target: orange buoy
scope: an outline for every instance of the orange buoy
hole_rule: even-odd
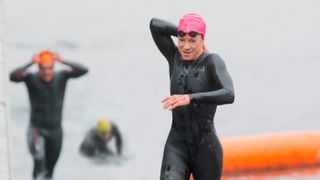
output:
[[[231,137],[221,138],[224,154],[224,162],[223,173],[224,175],[258,171],[272,170],[302,167],[308,167],[320,165],[320,131],[296,131],[294,132],[283,132],[245,136]]]
[[[285,172],[287,174],[291,173],[285,171],[301,168],[306,168],[310,169],[310,172],[305,169],[308,173],[319,173],[319,168],[315,166],[320,166],[320,131],[295,131],[291,132],[282,132],[251,135],[231,137],[226,137],[221,139],[221,143],[223,147],[223,175],[225,180],[228,175],[243,175],[247,173],[259,173],[263,176],[264,174],[269,175],[273,173],[277,174],[277,173],[281,174]],[[193,180],[192,175],[189,180]]]

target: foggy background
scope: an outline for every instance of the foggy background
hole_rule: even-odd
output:
[[[48,48],[59,53],[62,58],[81,63],[89,68],[89,73],[81,78],[69,80],[66,92],[63,117],[64,138],[62,151],[56,167],[54,176],[56,180],[84,180],[91,179],[100,180],[104,179],[121,180],[125,179],[140,180],[148,180],[159,179],[161,161],[163,149],[171,124],[171,112],[162,110],[161,99],[169,94],[169,83],[168,64],[153,42],[149,29],[149,22],[152,17],[165,19],[177,24],[181,16],[190,11],[200,13],[207,23],[206,45],[210,51],[218,54],[224,59],[234,83],[235,93],[235,103],[231,105],[219,106],[215,118],[215,126],[219,137],[291,130],[319,130],[320,87],[318,78],[320,77],[320,2],[315,0],[282,0],[256,1],[252,0],[232,1],[203,0],[191,1],[181,1],[163,0],[159,1],[143,0],[129,1],[121,0],[113,1],[91,0],[5,0],[5,16],[6,30],[5,34],[7,67],[9,72],[15,68],[29,62],[33,54],[40,50]],[[26,131],[29,120],[29,104],[27,92],[24,84],[9,83],[9,94],[11,118],[11,151],[14,179],[19,180],[31,179],[32,163],[26,141]],[[78,149],[86,131],[95,124],[96,120],[101,117],[107,117],[118,125],[124,137],[125,157],[118,162],[109,163],[92,161],[80,156]],[[318,179],[320,175],[309,176],[277,177],[281,179]],[[58,64],[58,69],[67,67]],[[34,66],[31,71],[38,70]]]

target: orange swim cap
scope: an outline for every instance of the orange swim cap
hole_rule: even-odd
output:
[[[40,51],[38,54],[39,58],[39,64],[44,65],[51,65],[53,64],[55,59],[53,53],[48,50],[42,50],[44,51]]]

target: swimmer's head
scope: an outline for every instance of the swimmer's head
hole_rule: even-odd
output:
[[[100,118],[97,123],[96,126],[96,130],[98,134],[102,139],[107,140],[110,135],[110,133],[112,129],[112,125],[110,121],[108,119],[104,118]]]
[[[111,126],[111,122],[106,118],[100,118],[97,123],[96,128],[97,131],[102,133],[110,131],[112,127]]]
[[[204,20],[199,14],[195,13],[187,13],[180,19],[178,27],[178,36],[184,36],[187,34],[189,34],[191,36],[195,36],[199,33],[202,37],[204,39],[206,31],[206,24]]]
[[[40,75],[43,80],[47,82],[49,82],[53,79],[54,69],[54,63],[55,57],[54,53],[53,53],[48,50],[42,50],[44,51],[40,51],[36,56],[38,61],[37,61],[39,65],[39,69]]]
[[[38,54],[39,58],[39,62],[37,62],[41,65],[46,66],[52,66],[54,62],[55,58],[54,59],[54,54],[52,53],[48,50],[42,50],[44,51],[40,51]]]
[[[179,23],[177,32],[178,36],[178,48],[181,56],[183,60],[188,61],[197,60],[206,49],[206,47],[204,43],[204,39],[206,30],[206,25],[204,21],[201,16],[195,13],[188,13],[181,18]]]

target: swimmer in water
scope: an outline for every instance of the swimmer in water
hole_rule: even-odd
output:
[[[117,126],[116,125],[105,118],[100,118],[102,119],[99,119],[95,127],[91,128],[87,133],[83,141],[80,146],[80,153],[88,157],[93,157],[101,155],[112,155],[116,154],[120,156],[122,153],[122,139],[121,134]],[[116,153],[111,150],[108,145],[110,141],[113,138],[115,138],[116,152]]]

